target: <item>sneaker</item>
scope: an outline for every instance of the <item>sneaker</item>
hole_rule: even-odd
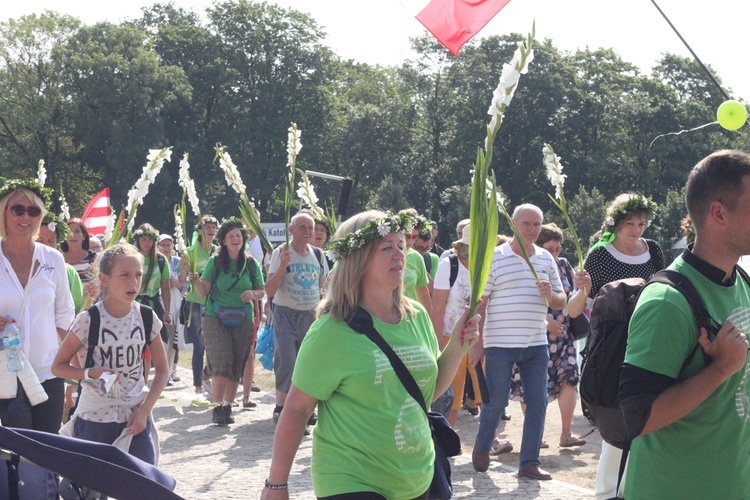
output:
[[[283,406],[275,406],[273,413],[273,420],[274,424],[277,424],[281,413],[283,409]]]
[[[251,388],[251,392],[259,392],[261,391],[259,387],[253,381]]]
[[[172,381],[175,382],[179,382],[181,381],[181,377],[176,373],[178,372],[173,372],[171,378]]]
[[[232,416],[232,409],[231,405],[225,405],[221,407],[222,409],[226,425],[227,424],[231,424],[235,423],[235,419]]]
[[[511,452],[513,450],[513,446],[511,442],[506,440],[502,441],[497,438],[495,438],[492,446],[489,453],[490,456],[494,456],[502,454]]]
[[[308,420],[307,425],[310,426],[315,426],[317,422],[317,413],[314,411],[313,411]]]
[[[309,426],[306,426],[304,433],[304,436],[310,436],[311,434],[311,430],[310,432]]]
[[[213,408],[212,413],[212,423],[220,425],[226,425],[227,423],[222,405],[218,405]]]

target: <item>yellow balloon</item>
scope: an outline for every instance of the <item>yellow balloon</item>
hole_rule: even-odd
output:
[[[739,129],[746,123],[748,114],[745,105],[738,101],[734,100],[727,100],[721,104],[717,110],[716,116],[720,126],[727,130],[733,131]]]

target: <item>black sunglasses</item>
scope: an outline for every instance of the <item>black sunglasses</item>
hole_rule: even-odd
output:
[[[11,213],[16,216],[22,216],[27,213],[31,217],[37,217],[41,215],[42,211],[39,207],[35,206],[31,206],[25,207],[19,204],[8,207]]]

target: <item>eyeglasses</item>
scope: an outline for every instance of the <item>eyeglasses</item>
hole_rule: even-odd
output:
[[[22,216],[27,213],[31,217],[37,217],[41,215],[42,211],[39,207],[35,206],[31,206],[25,207],[19,204],[8,207],[11,213],[16,216]]]

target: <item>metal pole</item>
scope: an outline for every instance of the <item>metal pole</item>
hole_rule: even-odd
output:
[[[703,71],[720,92],[725,100],[731,100],[729,96],[721,86],[712,74],[700,59],[683,37],[656,2],[655,0],[651,0],[652,3],[677,35],[688,50],[689,50],[693,57],[699,64]]]

